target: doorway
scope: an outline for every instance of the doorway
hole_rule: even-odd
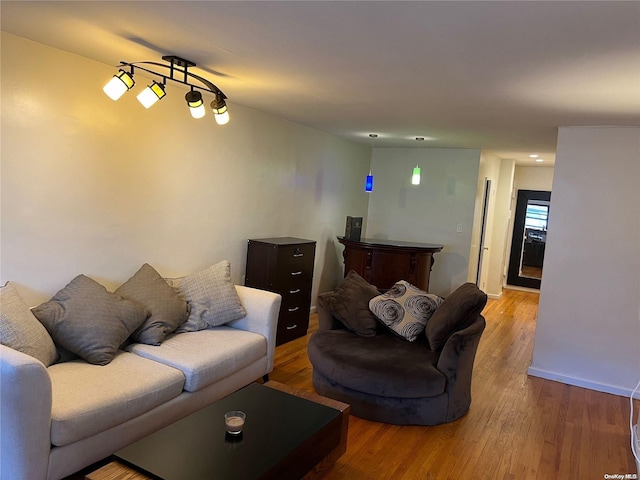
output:
[[[513,233],[507,279],[507,284],[525,287],[539,289],[541,282],[546,241],[548,220],[550,207],[551,191],[518,190]]]
[[[478,258],[478,263],[476,273],[476,285],[483,290],[485,287],[485,280],[487,268],[482,264],[486,259],[485,251],[488,251],[487,240],[487,219],[489,202],[489,198],[491,190],[491,179],[485,176],[485,183],[483,197],[482,218],[481,223],[479,247]]]

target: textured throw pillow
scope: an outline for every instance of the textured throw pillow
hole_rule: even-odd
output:
[[[380,293],[375,287],[370,284],[354,271],[352,269],[339,285],[338,285],[332,294],[319,298],[322,305],[331,315],[342,322],[347,329],[359,335],[367,337],[376,336],[377,321],[369,309],[369,301]]]
[[[57,357],[56,347],[51,337],[42,324],[37,320],[12,284],[8,282],[0,288],[0,343],[37,359],[47,367],[56,361]]]
[[[50,300],[33,309],[33,313],[45,327],[55,342],[93,364],[106,365],[113,359],[119,347],[146,319],[149,313],[144,306],[132,300],[126,299],[109,292],[100,284],[86,276],[80,274]]]
[[[128,299],[133,300],[145,306],[151,314],[145,321],[132,335],[131,339],[136,342],[152,345],[159,345],[165,338],[169,334],[186,321],[189,313],[186,301],[180,298],[173,288],[163,279],[153,267],[145,263],[133,276],[117,289],[114,293]]]
[[[444,299],[444,301],[432,317],[426,328],[426,334],[431,350],[440,350],[444,345],[446,341],[453,332],[458,330],[466,324],[471,323],[482,311],[487,302],[487,295],[483,292],[473,283],[465,283]]]
[[[199,330],[208,327],[219,326],[246,316],[246,312],[243,307],[234,285],[231,281],[230,270],[230,262],[224,260],[202,271],[180,278],[167,280],[177,291],[180,296],[187,301],[191,310],[187,321],[177,329],[176,333]]]
[[[371,299],[369,303],[369,308],[378,319],[395,334],[409,341],[415,341],[419,335],[423,332],[428,321],[444,300],[440,297],[421,290],[403,280],[398,282],[384,294]]]

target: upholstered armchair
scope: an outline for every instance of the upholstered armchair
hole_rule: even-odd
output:
[[[353,415],[370,420],[394,424],[435,425],[454,421],[467,413],[471,403],[471,381],[476,351],[485,325],[485,320],[481,313],[487,301],[486,294],[470,283],[465,283],[443,301],[428,320],[424,332],[413,341],[408,341],[393,333],[373,317],[368,308],[369,301],[380,291],[367,289],[359,279],[353,286],[346,280],[335,291],[320,294],[318,304],[319,330],[313,333],[309,341],[308,355],[313,366],[313,385],[318,393],[350,404]],[[370,323],[371,317],[378,325]]]

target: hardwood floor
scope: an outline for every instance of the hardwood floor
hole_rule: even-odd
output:
[[[350,416],[347,450],[324,479],[409,479],[432,480],[501,479],[505,480],[552,479],[600,480],[607,474],[636,474],[636,467],[630,448],[629,417],[629,399],[528,376],[527,369],[531,360],[538,300],[538,293],[505,290],[501,300],[490,300],[483,313],[487,321],[487,327],[481,340],[474,368],[471,409],[466,416],[452,423],[435,427],[390,425],[372,422]],[[311,365],[306,355],[307,336],[277,347],[273,380],[313,392]],[[317,315],[311,315],[310,333],[317,329]]]

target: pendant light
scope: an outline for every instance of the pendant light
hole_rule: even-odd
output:
[[[413,170],[411,181],[412,185],[419,185],[421,180],[421,173],[419,165],[417,163]],[[417,137],[414,139],[420,143],[426,139],[423,137]]]
[[[371,170],[371,168],[366,178],[365,183],[365,192],[371,192],[373,191],[373,187],[374,179]],[[372,133],[368,135],[371,139],[372,151],[373,153],[373,140],[378,137],[378,136],[379,135]]]

